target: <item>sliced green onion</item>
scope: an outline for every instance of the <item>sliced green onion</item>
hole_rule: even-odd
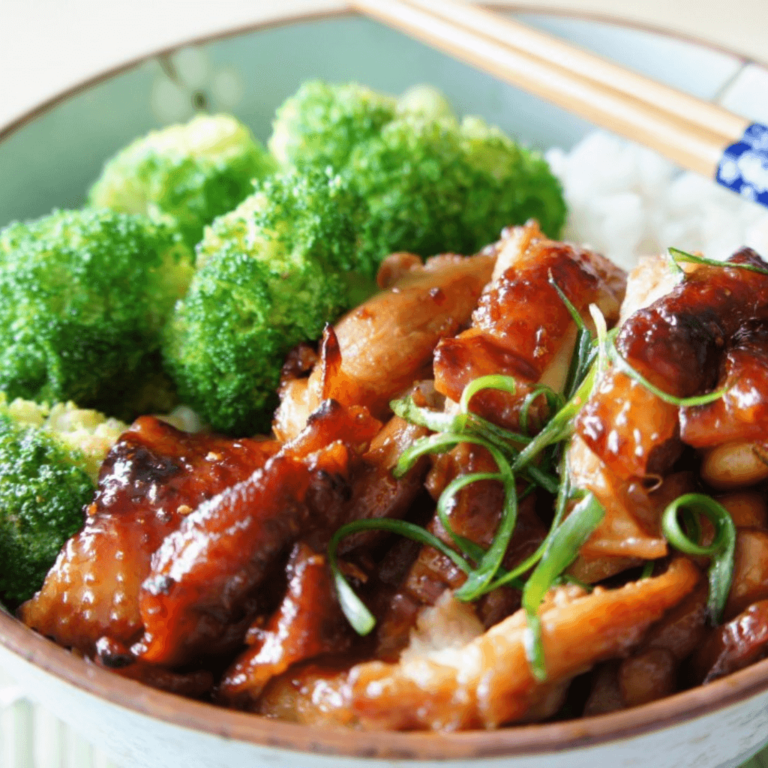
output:
[[[543,396],[545,399],[549,413],[554,414],[558,412],[565,404],[564,398],[547,385],[543,384],[537,384],[531,388],[531,390],[523,400],[520,410],[520,426],[524,434],[530,434],[528,419],[530,409],[535,401]]]
[[[684,262],[718,267],[723,268],[735,268],[753,272],[768,276],[768,269],[760,267],[755,265],[716,260],[703,257],[692,254],[679,249],[670,247],[668,251],[672,261],[679,266],[679,262]]]
[[[609,332],[607,328],[607,324],[604,315],[596,305],[592,304],[589,308],[596,330],[596,349],[594,353],[597,355],[598,377],[602,375],[607,368],[608,356],[608,345],[618,333],[619,329],[616,328]]]
[[[572,510],[562,523],[555,530],[541,559],[526,583],[522,597],[522,605],[525,610],[528,624],[525,641],[526,651],[533,675],[540,681],[546,680],[547,676],[538,610],[544,597],[556,580],[578,555],[579,550],[602,520],[605,514],[605,510],[592,493],[588,493]]]
[[[596,352],[592,335],[588,328],[578,330],[574,351],[566,378],[564,389],[564,401],[568,400],[574,395],[593,363]]]
[[[732,518],[726,509],[713,498],[704,494],[690,493],[679,497],[667,506],[662,516],[662,530],[668,542],[679,551],[692,556],[705,556],[710,558],[710,565],[708,573],[709,585],[708,610],[713,623],[719,623],[730,589],[733,573],[736,538],[736,528]],[[715,534],[713,541],[708,546],[700,545],[698,532],[695,541],[682,530],[678,514],[680,510],[706,516],[714,526]]]
[[[455,478],[445,487],[438,501],[437,508],[437,514],[443,526],[460,550],[465,552],[476,562],[482,559],[486,551],[469,539],[458,534],[453,529],[448,514],[448,506],[457,494],[468,485],[485,480],[503,481],[503,476],[499,473],[486,472],[462,475]]]
[[[394,413],[410,423],[427,428],[434,432],[450,432],[459,431],[463,426],[463,421],[454,415],[425,408],[416,405],[412,397],[408,396],[402,399],[390,401],[390,407]]]
[[[513,472],[518,472],[529,464],[548,446],[554,443],[563,441],[569,438],[574,429],[573,420],[588,399],[594,385],[596,377],[596,365],[593,364],[589,372],[580,385],[576,392],[568,401],[553,417],[546,426],[520,453],[512,465]]]
[[[341,571],[338,564],[337,553],[338,544],[345,537],[361,531],[380,530],[395,533],[425,545],[431,546],[446,556],[465,573],[470,573],[473,569],[467,561],[438,538],[422,527],[406,521],[383,518],[353,521],[339,528],[332,537],[328,549],[328,561],[334,581],[340,606],[346,618],[359,635],[368,635],[375,625],[376,620],[367,607],[354,591]]]
[[[566,471],[566,459],[564,454],[561,460],[561,474],[563,480],[558,491],[555,507],[555,514],[548,533],[535,552],[518,565],[512,570],[501,575],[489,586],[487,591],[491,591],[496,588],[515,581],[538,563],[548,548],[552,537],[564,518],[567,510],[567,504],[571,496],[571,484],[570,477]]]
[[[726,392],[725,388],[702,395],[683,398],[669,394],[654,385],[630,364],[619,352],[615,344],[615,340],[611,339],[608,346],[610,359],[620,370],[664,402],[681,407],[688,407],[708,404],[722,398]]]
[[[464,387],[459,404],[460,411],[465,414],[469,412],[469,404],[473,397],[479,392],[485,389],[491,389],[503,391],[513,395],[517,392],[517,382],[513,377],[497,374],[491,374],[474,379]]]
[[[455,593],[457,599],[468,601],[476,599],[484,593],[500,568],[516,525],[518,512],[518,502],[514,476],[509,470],[507,465],[506,472],[502,471],[501,475],[504,487],[505,499],[501,519],[494,536],[491,545],[477,564],[477,568],[469,574],[467,580]]]
[[[418,461],[423,456],[433,453],[444,453],[450,450],[465,440],[465,436],[461,434],[452,432],[441,432],[421,438],[402,452],[392,472],[394,478],[400,478],[407,474]]]
[[[672,269],[675,274],[680,278],[685,279],[686,273],[673,253],[673,251],[681,253],[685,253],[673,248],[668,248],[666,255],[667,256],[666,261]]]
[[[480,436],[484,437],[501,449],[507,452],[516,453],[520,451],[520,446],[529,443],[532,438],[521,433],[513,432],[497,425],[473,413],[467,414],[466,427],[467,430]]]
[[[585,329],[585,324],[583,319],[578,311],[554,279],[551,269],[548,274],[548,282],[553,286],[572,318],[579,331]]]

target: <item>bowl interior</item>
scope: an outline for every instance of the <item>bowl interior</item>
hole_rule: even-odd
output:
[[[0,224],[45,214],[55,207],[78,207],[105,159],[128,141],[154,127],[189,117],[196,104],[234,113],[266,141],[275,108],[306,79],[353,80],[396,94],[417,83],[428,82],[444,90],[460,114],[477,113],[541,150],[555,145],[569,148],[593,128],[588,123],[364,18],[341,14],[257,28],[146,60],[116,75],[94,81],[17,124],[0,130]],[[66,696],[86,696],[93,702],[82,710],[93,714],[103,700],[112,719],[131,713],[224,737],[216,744],[226,753],[226,744],[247,743],[370,758],[403,759],[437,760],[539,753],[625,738],[731,705],[768,689],[768,662],[764,662],[728,680],[633,711],[577,723],[527,727],[490,734],[458,734],[446,737],[412,734],[374,734],[352,739],[345,733],[320,733],[175,699],[96,669],[32,634],[0,612],[0,664],[17,665],[38,693],[54,682]],[[597,20],[517,13],[527,23],[548,30],[697,95],[711,99],[738,75],[744,64],[737,57],[691,42]],[[760,740],[733,746],[729,755],[748,754]],[[148,723],[139,719],[133,749]],[[743,103],[748,105],[755,92],[746,89]],[[241,765],[238,757],[221,765]]]
[[[446,92],[459,114],[479,114],[535,148],[570,147],[592,128],[586,122],[373,21],[349,14],[336,14],[283,25],[272,24],[146,60],[117,75],[95,81],[17,125],[0,129],[0,190],[0,224],[46,214],[54,207],[79,207],[90,184],[98,175],[105,159],[134,138],[158,126],[190,117],[195,104],[204,103],[211,110],[231,111],[251,127],[261,141],[268,137],[275,108],[305,80],[356,81],[396,94],[417,83],[431,83]],[[600,21],[525,13],[519,18],[702,97],[711,98],[736,74],[742,63],[737,57],[680,39]]]

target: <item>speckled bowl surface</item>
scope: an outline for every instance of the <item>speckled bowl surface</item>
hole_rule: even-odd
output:
[[[768,660],[711,685],[632,710],[579,721],[456,734],[356,733],[331,729],[312,729],[221,709],[159,692],[101,670],[29,631],[10,616],[0,612],[0,668],[18,682],[20,689],[125,768],[230,768],[440,765],[526,768],[599,766],[673,768],[737,767],[768,742]],[[307,1],[307,14],[275,21],[144,60],[119,73],[98,78],[11,126],[0,126],[0,224],[47,213],[54,207],[78,207],[106,157],[147,129],[189,117],[197,104],[234,112],[265,140],[275,107],[305,79],[355,80],[395,94],[418,82],[430,82],[445,91],[460,113],[479,113],[534,147],[570,147],[591,129],[584,122],[368,20],[342,11],[317,16]],[[523,19],[704,98],[716,99],[748,117],[768,122],[768,72],[723,51],[602,20],[516,14]],[[0,749],[0,765],[10,768],[34,763],[11,762],[8,740],[15,735],[6,729]],[[88,768],[91,754],[76,766]]]

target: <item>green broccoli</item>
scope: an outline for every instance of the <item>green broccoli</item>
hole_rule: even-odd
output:
[[[360,259],[365,264],[376,264],[389,252],[405,250],[428,256],[439,252],[474,253],[497,238],[504,227],[536,217],[545,231],[555,238],[559,235],[565,219],[565,207],[559,184],[541,156],[520,147],[498,130],[487,126],[479,118],[467,119],[460,125],[453,118],[427,119],[407,117],[387,123],[378,136],[355,148],[341,174],[347,186],[367,202],[368,211],[362,221]]]
[[[368,210],[359,220],[361,226],[358,271],[371,275],[386,254],[403,249],[426,256],[447,251],[470,254],[496,239],[504,227],[536,217],[545,232],[554,238],[560,235],[566,214],[561,187],[541,155],[518,145],[496,128],[490,127],[478,118],[467,118],[460,124],[444,95],[428,86],[415,87],[396,100],[357,85],[330,85],[316,81],[306,84],[278,110],[269,146],[281,162],[302,169],[332,166],[341,176],[345,185],[367,203]]]
[[[143,217],[104,211],[87,210],[81,211],[58,211],[35,221],[11,224],[0,233],[0,387],[9,397],[51,402],[72,400],[116,415],[118,405],[136,391],[141,374],[148,369],[153,355],[159,351],[161,330],[177,299],[184,294],[192,273],[192,257],[177,235]]]
[[[63,544],[83,526],[85,506],[92,500],[96,485],[96,473],[108,450],[126,426],[114,420],[108,420],[96,412],[77,409],[73,404],[58,404],[52,408],[18,400],[9,405],[0,393],[0,564],[0,599],[12,606],[29,599],[40,586]]]
[[[265,182],[234,211],[218,219],[207,230],[198,250],[198,269],[185,299],[177,307],[165,333],[164,358],[182,399],[200,413],[216,430],[243,434],[268,429],[285,354],[300,341],[318,338],[325,325],[351,304],[350,283],[346,270],[353,264],[356,238],[353,222],[355,202],[334,178],[321,173],[291,173],[276,175]]]
[[[455,112],[447,98],[440,90],[430,84],[418,84],[407,89],[397,100],[396,112],[398,116],[419,116],[427,119],[456,118]]]
[[[474,252],[497,237],[503,227],[514,224],[520,224],[532,218],[536,219],[544,232],[556,240],[561,234],[566,216],[566,208],[561,185],[540,153],[521,147],[496,127],[492,127],[479,117],[464,117],[460,127],[460,140],[469,166],[475,174],[469,182],[461,219],[469,247],[461,252]]]
[[[395,117],[398,100],[356,83],[334,84],[313,80],[304,83],[295,94],[287,99],[277,110],[268,146],[272,154],[284,168],[342,168],[354,147],[377,135],[383,126]]]
[[[392,252],[401,250],[426,255],[449,251],[469,253],[462,223],[465,196],[471,179],[456,124],[452,119],[430,120],[408,117],[389,122],[377,136],[355,148],[341,174],[345,184],[366,202],[366,215],[360,219],[360,258],[373,273],[383,257]]]
[[[189,246],[193,247],[202,237],[203,227],[219,215],[231,210],[253,190],[252,180],[263,178],[275,170],[276,163],[245,126],[229,115],[199,115],[186,124],[170,126],[135,140],[106,163],[100,177],[91,188],[89,195],[90,205],[127,213],[143,213],[156,221],[168,224],[177,229]]]

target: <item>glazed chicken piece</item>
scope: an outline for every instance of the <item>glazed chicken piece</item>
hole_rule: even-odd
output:
[[[271,679],[285,672],[291,665],[325,654],[345,652],[352,643],[352,630],[341,612],[336,599],[335,590],[325,557],[312,551],[305,543],[295,546],[287,567],[288,587],[280,607],[265,623],[259,620],[247,632],[246,641],[250,646],[225,673],[219,688],[219,697],[223,703],[240,708],[251,708]]]
[[[427,460],[423,460],[405,476],[397,478],[392,474],[402,452],[427,433],[425,428],[409,423],[394,415],[372,440],[368,449],[361,456],[352,481],[349,500],[345,501],[342,516],[345,521],[384,518],[402,519],[411,509],[414,502],[423,492],[424,477],[428,468]],[[338,549],[340,556],[344,557],[355,551],[368,548],[382,538],[376,531],[355,533],[341,540]]]
[[[141,634],[143,624],[139,610],[139,589],[150,570],[151,557],[164,541],[199,504],[247,477],[276,453],[280,445],[273,441],[234,440],[203,434],[187,434],[149,416],[140,418],[120,438],[104,461],[95,498],[89,509],[84,528],[65,545],[37,595],[21,607],[20,616],[25,623],[64,646],[75,648],[87,655],[93,654],[98,640],[104,636],[121,643],[130,643]]]
[[[365,405],[378,419],[389,415],[389,402],[421,379],[429,377],[434,347],[440,338],[454,334],[467,323],[483,288],[490,279],[495,261],[493,250],[471,257],[445,255],[432,258],[422,265],[418,258],[409,262],[410,267],[399,272],[393,284],[350,312],[325,334],[321,348],[321,358],[308,378],[295,378],[284,382],[281,393],[281,403],[275,415],[274,431],[282,440],[293,439],[305,425],[309,414],[325,399],[332,398],[345,405]],[[386,262],[382,268],[386,274],[390,269]]]
[[[625,283],[624,272],[598,254],[546,238],[533,221],[523,226],[506,230],[501,242],[493,280],[485,290],[472,317],[471,327],[457,336],[444,338],[435,349],[434,373],[436,389],[457,403],[467,383],[481,376],[498,373],[513,376],[519,384],[515,395],[489,391],[480,393],[473,399],[472,410],[500,425],[515,429],[519,426],[519,406],[533,383],[544,383],[560,392],[566,378],[577,330],[568,308],[552,283],[559,287],[588,326],[592,326],[588,305],[596,304],[610,325],[617,320]]]
[[[185,518],[178,530],[166,538],[153,560],[151,572],[141,587],[140,608],[145,634],[131,649],[141,660],[170,667],[181,665],[197,657],[235,649],[258,610],[258,587],[297,540],[319,529],[326,537],[342,523],[343,503],[348,496],[351,467],[382,426],[362,408],[346,409],[331,400],[313,414],[305,430],[251,476],[198,507]]]
[[[624,481],[619,478],[589,449],[584,441],[577,434],[568,448],[568,466],[573,487],[590,490],[606,510],[603,520],[581,549],[580,554],[585,558],[626,557],[649,561],[667,555],[667,544],[660,530],[660,517],[665,505],[654,503],[651,495],[642,483],[634,480]]]
[[[768,432],[768,322],[748,322],[740,326],[728,342],[727,350],[722,359],[720,377],[714,388],[724,391],[723,397],[707,404],[682,408],[680,413],[681,427],[681,438],[686,444],[699,448],[709,448],[722,443],[765,441]]]
[[[768,267],[754,251],[744,248],[721,266],[698,265],[685,273],[672,291],[631,315],[622,326],[616,340],[617,351],[636,371],[661,390],[677,397],[688,397],[708,392],[716,386],[719,358],[744,325],[768,320],[768,275],[727,265],[744,264],[764,269]],[[577,432],[592,451],[620,478],[653,478],[664,474],[680,454],[678,406],[663,401],[644,386],[614,366],[599,380],[594,393],[577,418]]]
[[[765,657],[768,652],[768,600],[761,600],[751,605],[739,615],[714,630],[696,652],[691,663],[692,677],[694,684],[705,684],[744,668]]]
[[[628,556],[637,560],[655,559],[666,554],[666,543],[660,532],[660,519],[667,502],[676,496],[667,491],[667,474],[682,450],[680,420],[688,418],[691,433],[696,418],[700,436],[719,443],[731,439],[724,421],[715,415],[727,407],[732,421],[735,408],[719,400],[706,407],[688,409],[666,402],[614,365],[604,373],[576,420],[576,434],[569,449],[569,466],[576,487],[593,492],[607,510],[604,520],[585,545],[571,572],[591,580],[621,570],[622,563],[601,558]],[[768,276],[734,266],[691,265],[668,293],[671,266],[663,259],[645,261],[630,277],[627,294],[633,311],[622,325],[616,340],[617,351],[647,380],[673,396],[686,397],[706,392],[716,385],[717,364],[726,348],[732,350],[725,362],[726,380],[735,386],[733,401],[745,405],[744,391],[753,390],[752,383],[736,384],[732,363],[734,354],[741,362],[740,370],[750,369],[759,379],[760,361],[754,356],[755,332],[746,332],[768,312]],[[733,256],[729,262],[758,266],[764,263],[754,252],[744,250]],[[695,491],[695,484],[678,492]]]
[[[458,589],[466,580],[466,575],[448,557],[429,546],[422,546],[386,604],[377,633],[377,655],[384,658],[392,658],[407,644],[409,632],[423,606],[433,606],[445,591]],[[456,495],[446,511],[453,531],[486,549],[491,545],[499,524],[504,502],[504,494],[501,484],[495,481],[485,480],[474,483],[466,492]],[[485,448],[465,444],[440,457],[428,478],[428,486],[433,495],[437,495],[458,474],[495,471],[495,464]],[[512,569],[536,550],[546,535],[547,529],[537,514],[535,495],[530,495],[519,503],[516,526],[503,561],[503,567]],[[520,592],[510,588],[500,588],[482,597],[472,608],[482,625],[488,627],[507,617],[520,606]],[[427,526],[428,530],[449,545],[454,542],[436,514]]]
[[[765,440],[768,433],[768,322],[747,321],[738,329],[729,342],[720,367],[720,375],[715,389],[723,391],[723,396],[711,403],[680,408],[681,441],[702,451],[702,476],[707,483],[718,489],[727,490],[756,484],[768,478],[768,445]]]
[[[326,687],[334,694],[316,706],[318,719],[328,722],[335,713],[337,723],[353,723],[362,728],[455,730],[473,728],[488,728],[550,714],[560,705],[567,681],[602,661],[625,654],[639,643],[649,626],[689,594],[699,581],[700,572],[689,560],[676,559],[664,574],[610,590],[596,588],[590,595],[575,587],[559,588],[549,595],[540,612],[548,679],[539,683],[531,672],[525,652],[526,621],[521,611],[458,647],[450,647],[450,633],[436,632],[443,646],[428,650],[421,647],[411,655],[407,650],[398,663],[368,662],[353,666],[347,675],[337,671],[326,676]],[[278,681],[265,700],[264,706],[302,722],[311,721],[311,707],[301,694],[288,695],[285,681]]]
[[[519,385],[515,394],[482,391],[472,399],[471,409],[498,425],[519,429],[519,408],[531,385],[542,381],[559,390],[564,384],[577,331],[576,324],[553,281],[590,325],[589,305],[596,302],[610,323],[616,320],[624,286],[623,273],[597,254],[544,238],[535,222],[506,230],[497,246],[499,251],[493,280],[486,288],[472,317],[471,327],[457,336],[442,338],[435,351],[434,369],[436,389],[448,398],[445,408],[450,411],[465,387],[472,379],[489,374],[513,376]],[[419,553],[379,631],[380,646],[390,654],[404,642],[408,612],[414,620],[419,606],[432,604],[446,588],[458,589],[467,577],[444,555],[425,545]],[[489,547],[500,520],[505,497],[500,482],[483,481],[457,495],[447,513],[454,532],[485,548]],[[436,500],[451,479],[470,473],[498,471],[494,461],[484,448],[461,446],[437,460],[428,480],[429,491]],[[511,569],[536,549],[548,531],[535,513],[535,499],[532,495],[521,505],[517,526],[503,565]],[[519,607],[519,594],[506,588],[480,602],[478,610],[486,627],[500,620]],[[429,525],[430,530],[450,546],[454,542],[437,517]]]
[[[585,716],[601,714],[644,704],[674,693],[680,686],[680,667],[701,645],[707,635],[708,615],[707,606],[708,586],[704,578],[700,577],[698,586],[650,628],[639,648],[635,650],[625,659],[608,662],[595,672],[592,689],[584,709]]]

